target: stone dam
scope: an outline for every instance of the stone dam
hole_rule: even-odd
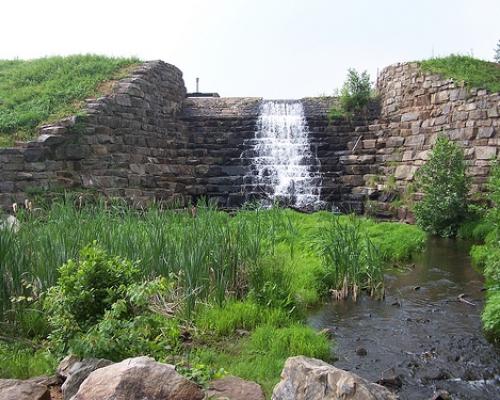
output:
[[[185,205],[201,198],[213,199],[223,208],[234,208],[254,199],[279,200],[299,208],[310,204],[347,211],[363,212],[368,200],[387,201],[388,188],[401,191],[407,187],[418,167],[426,161],[438,134],[445,134],[464,148],[474,189],[481,190],[487,178],[490,162],[499,157],[500,137],[500,94],[478,89],[468,89],[461,83],[421,71],[417,63],[394,64],[383,69],[377,79],[378,98],[364,115],[329,121],[328,112],[338,99],[331,97],[320,97],[289,101],[267,101],[260,98],[187,97],[181,70],[160,60],[142,64],[126,78],[115,83],[112,93],[101,98],[88,100],[82,114],[42,127],[36,140],[13,147],[0,149],[0,207],[8,209],[15,203],[21,204],[35,193],[69,190],[95,190],[111,197],[123,198],[138,206],[160,201],[177,201]]]

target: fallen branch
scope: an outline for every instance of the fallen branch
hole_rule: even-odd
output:
[[[464,298],[465,296],[465,294],[463,293],[459,295],[458,296],[458,300],[464,303],[472,306],[476,306],[477,305],[469,301]]]

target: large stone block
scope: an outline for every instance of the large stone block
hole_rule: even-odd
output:
[[[496,158],[497,152],[497,148],[493,146],[476,146],[475,149],[475,154],[477,159],[482,160],[488,160]]]

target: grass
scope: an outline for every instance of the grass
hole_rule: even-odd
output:
[[[247,338],[236,340],[232,339],[218,347],[203,347],[196,350],[193,356],[198,362],[220,368],[224,368],[228,373],[249,380],[255,381],[262,385],[267,398],[269,398],[273,388],[278,381],[285,361],[288,357],[302,355],[331,361],[331,344],[327,338],[308,327],[296,322],[284,327],[277,327],[270,325],[263,325],[259,327]]]
[[[380,223],[366,218],[334,215],[328,212],[306,214],[276,208],[267,210],[242,210],[232,216],[201,202],[196,208],[195,217],[191,210],[151,208],[147,210],[134,210],[120,203],[91,202],[79,207],[73,198],[68,197],[47,207],[35,205],[33,212],[19,212],[20,228],[17,233],[0,229],[0,310],[3,316],[0,326],[4,336],[21,337],[41,343],[48,337],[51,329],[39,307],[47,292],[59,279],[59,267],[71,259],[78,260],[81,249],[94,241],[108,253],[137,263],[142,279],[149,280],[162,275],[175,283],[176,298],[182,302],[174,331],[188,330],[192,334],[193,346],[186,350],[172,349],[165,352],[165,362],[171,356],[192,365],[204,365],[213,372],[223,368],[230,373],[262,383],[268,395],[278,379],[286,357],[301,354],[329,360],[332,343],[303,324],[304,311],[307,307],[329,298],[329,288],[324,277],[338,266],[326,261],[321,249],[322,233],[331,228],[333,233],[324,244],[335,243],[335,228],[354,229],[361,243],[351,243],[353,250],[359,249],[363,254],[363,261],[377,259],[378,280],[364,279],[370,273],[369,264],[359,263],[358,269],[362,278],[358,283],[360,287],[380,285],[384,264],[407,259],[423,247],[425,235],[417,227],[401,224]],[[101,331],[108,334],[104,348],[114,348],[115,333],[136,337],[122,328],[131,326],[142,335],[143,326],[133,322],[102,323],[83,338],[95,346],[103,341]],[[116,345],[125,344],[124,354],[130,355],[130,344],[121,339]],[[346,273],[351,274],[351,267],[340,258]],[[190,374],[199,374],[198,370],[189,367]],[[338,281],[343,283],[342,272]]]
[[[483,328],[488,338],[495,342],[500,343],[500,207],[500,163],[494,162],[491,168],[487,186],[488,190],[487,197],[491,207],[486,209],[480,208],[475,209],[470,220],[465,223],[458,232],[462,237],[474,240],[481,243],[471,247],[471,257],[473,262],[476,267],[481,268],[484,275],[487,289],[485,306],[481,316],[483,324]]]
[[[52,57],[30,60],[0,60],[0,146],[11,146],[15,140],[26,140],[36,136],[37,127],[77,113],[82,107],[84,99],[97,96],[103,93],[103,82],[123,77],[126,70],[140,61],[133,58],[115,58],[93,55],[75,55],[64,57]]]
[[[44,350],[34,350],[24,344],[19,343],[9,344],[0,342],[0,377],[6,379],[27,379],[32,377],[52,374],[57,366],[57,358],[50,353]]]
[[[500,64],[486,61],[463,55],[451,55],[446,57],[429,59],[420,62],[421,68],[425,71],[442,75],[447,78],[450,78],[456,81],[463,81],[469,88],[473,87],[477,88],[486,89],[493,93],[500,91]]]
[[[254,295],[265,303],[265,297],[280,297],[284,302],[288,293],[277,293],[285,287],[292,296],[292,303],[312,304],[320,299],[318,283],[323,267],[321,256],[314,248],[314,241],[318,233],[331,223],[332,214],[325,212],[306,215],[289,210],[242,211],[233,217],[209,207],[198,206],[196,218],[188,211],[150,209],[144,213],[126,207],[100,204],[77,208],[69,199],[65,202],[56,202],[46,210],[20,214],[21,228],[17,234],[6,230],[0,231],[0,264],[4,273],[0,277],[0,311],[8,311],[11,298],[28,294],[35,298],[56,282],[59,267],[69,259],[78,257],[80,249],[95,240],[111,254],[137,261],[145,277],[174,274],[179,276],[191,312],[196,302],[210,300],[222,306],[227,295],[239,297],[245,294],[245,278],[253,279]],[[405,258],[422,247],[425,235],[415,227],[399,224],[383,237],[385,226],[367,219],[361,219],[361,228],[381,247],[384,261]],[[282,280],[279,287],[267,286],[260,279]],[[405,240],[397,240],[401,235],[405,235]]]
[[[252,300],[238,301],[233,300],[227,303],[225,306],[207,307],[198,312],[195,322],[196,327],[202,330],[218,337],[233,336],[237,330],[252,331],[258,326],[264,324],[269,324],[273,326],[284,326],[290,322],[290,316],[285,310],[274,308],[269,308],[258,304]]]

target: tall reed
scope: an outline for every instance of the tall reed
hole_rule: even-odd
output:
[[[332,216],[329,223],[323,229],[319,231],[316,240],[316,245],[323,261],[324,273],[324,282],[336,300],[348,298],[350,292],[356,301],[360,289],[368,289],[372,295],[383,293],[383,264],[377,249],[363,230],[361,224],[361,220],[351,216],[346,220],[336,216]]]

